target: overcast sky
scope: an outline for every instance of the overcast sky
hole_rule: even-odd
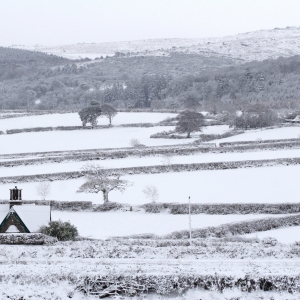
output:
[[[271,29],[277,27],[300,26],[300,0],[0,0],[0,46],[8,46],[14,44],[31,45],[35,44],[52,45],[70,44],[81,42],[103,42],[161,38],[196,38],[222,36],[262,29]]]

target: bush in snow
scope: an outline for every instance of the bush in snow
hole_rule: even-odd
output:
[[[231,131],[230,131],[223,134],[201,134],[199,140],[194,141],[194,145],[195,144],[203,142],[212,141],[212,140],[221,139],[237,135],[244,133],[244,131],[240,131],[235,130]]]
[[[276,238],[270,237],[266,237],[262,239],[263,246],[264,244],[267,247],[273,246],[272,247],[276,246],[278,242]]]
[[[41,245],[52,244],[58,241],[56,239],[48,236],[41,233],[12,233],[10,234],[6,233],[4,234],[0,234],[0,244],[19,245]]]
[[[132,139],[131,138],[130,143],[131,146],[136,148],[145,147],[145,145],[141,144],[139,140],[137,139]]]
[[[48,226],[44,226],[40,227],[39,232],[50,236],[55,237],[60,241],[64,241],[73,240],[78,236],[78,231],[76,227],[69,222],[63,222],[61,220],[57,221],[50,221]]]
[[[125,207],[128,206],[120,203],[112,202],[106,202],[108,203],[101,204],[93,207],[93,211],[98,212],[103,212],[115,210],[119,210],[123,208],[127,208]]]

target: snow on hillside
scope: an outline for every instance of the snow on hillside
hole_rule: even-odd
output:
[[[39,51],[66,57],[70,59],[75,59],[88,57],[92,59],[102,56],[113,55],[117,52],[130,53],[133,55],[168,55],[173,52],[200,54],[206,56],[222,56],[243,62],[247,61],[268,59],[270,58],[287,57],[300,54],[300,27],[287,27],[285,28],[275,28],[271,30],[262,30],[224,37],[218,38],[202,38],[189,39],[173,38],[116,42],[102,43],[81,43],[70,45],[51,46],[35,45],[31,46],[17,45],[12,45],[13,48],[18,48]]]

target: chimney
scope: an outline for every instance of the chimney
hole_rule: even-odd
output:
[[[10,189],[10,208],[15,205],[22,205],[22,189],[18,189],[16,185],[14,189]]]

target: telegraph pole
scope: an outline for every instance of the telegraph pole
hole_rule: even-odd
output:
[[[189,197],[189,232],[190,244],[191,247],[192,243],[192,236],[191,221],[191,212],[190,199],[190,195]]]

